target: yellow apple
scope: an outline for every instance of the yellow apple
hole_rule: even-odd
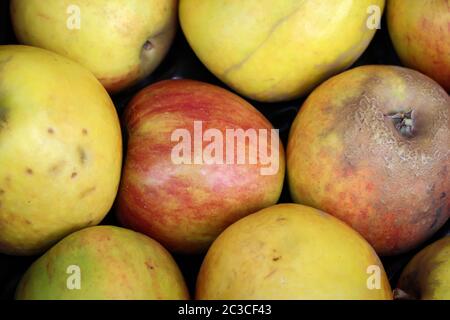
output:
[[[159,65],[169,48],[176,30],[176,22],[177,0],[45,0],[11,0],[11,16],[15,32],[20,42],[54,51],[78,62],[92,71],[109,92],[114,93],[131,85],[149,74]]]
[[[450,235],[439,240],[428,246],[418,253],[409,263],[403,271],[399,280],[398,288],[410,298],[428,300],[450,300]]]
[[[365,50],[373,37],[385,5],[385,0],[327,0],[323,1],[309,0],[304,1],[292,0],[217,0],[213,1],[195,0],[180,0],[179,12],[181,25],[189,43],[199,58],[211,72],[239,93],[252,99],[271,102],[293,99],[306,93],[324,80],[350,66]]]
[[[0,252],[9,254],[24,255],[39,253],[69,233],[87,226],[99,223],[111,207],[117,191],[120,177],[122,156],[122,143],[120,125],[116,111],[108,94],[92,73],[71,60],[46,50],[25,46],[0,46]]]
[[[84,229],[74,233],[63,239],[36,261],[32,265],[24,275],[17,288],[15,298],[19,300],[74,300],[81,299],[86,300],[139,299],[158,300],[169,299],[176,300],[189,298],[187,288],[182,275],[177,265],[169,253],[157,242],[152,239],[133,231],[113,226],[97,226]]]
[[[196,295],[198,299],[352,299],[392,299],[392,294],[389,283],[382,265],[374,250],[358,233],[339,220],[323,212],[306,206],[291,204],[282,204],[267,208],[244,218],[232,225],[219,236],[210,248],[201,267],[197,282]]]

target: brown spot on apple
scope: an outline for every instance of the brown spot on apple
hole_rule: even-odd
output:
[[[65,165],[65,161],[60,161],[52,165],[49,169],[49,173],[54,174],[59,174],[61,172]]]
[[[39,17],[45,20],[51,20],[51,18],[47,15],[41,12],[40,12],[36,15]]]
[[[79,158],[79,162],[83,165],[86,164],[87,160],[87,153],[85,149],[83,147],[79,146],[78,146],[77,150]]]
[[[151,260],[147,260],[145,263],[146,267],[151,270],[154,270],[155,268]]]
[[[33,175],[34,173],[32,169],[30,168],[26,168],[26,173],[29,175]]]
[[[84,198],[95,191],[96,190],[96,186],[92,186],[94,187],[91,187],[87,189],[80,193],[80,199],[83,199]]]
[[[277,257],[273,257],[272,260],[273,261],[275,262],[281,259],[283,257],[281,256],[275,256]]]
[[[265,279],[266,279],[272,276],[277,270],[278,269],[274,269],[270,271],[264,278]]]
[[[0,130],[1,130],[6,127],[8,121],[9,109],[5,107],[0,105]]]
[[[46,263],[46,269],[49,280],[53,277],[53,269],[51,264],[52,260],[53,259],[49,259]]]

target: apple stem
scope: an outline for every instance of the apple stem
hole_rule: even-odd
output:
[[[417,300],[416,298],[402,290],[398,288],[395,288],[393,292],[394,300]]]
[[[386,116],[392,119],[395,127],[399,132],[402,136],[409,138],[413,137],[415,129],[415,116],[414,109],[410,111],[405,113],[406,112],[399,112],[394,114],[390,114]]]

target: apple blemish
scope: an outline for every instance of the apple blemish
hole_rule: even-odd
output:
[[[79,160],[82,165],[86,164],[87,160],[87,154],[84,148],[83,148],[79,146],[77,149],[79,157]]]
[[[9,113],[7,108],[0,106],[0,130],[4,128],[6,126],[8,117],[8,113]]]

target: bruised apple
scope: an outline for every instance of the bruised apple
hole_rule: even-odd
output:
[[[394,66],[363,66],[341,74],[324,83],[312,93],[302,107],[294,122],[290,133],[287,151],[287,166],[290,191],[295,202],[309,205],[330,213],[351,225],[367,239],[381,255],[392,255],[407,251],[427,239],[446,222],[450,214],[450,99],[446,92],[434,81],[416,71]]]
[[[126,226],[151,236],[173,251],[188,253],[204,251],[222,230],[240,218],[277,202],[281,192],[284,174],[284,155],[277,131],[273,129],[269,121],[252,106],[241,98],[221,88],[209,84],[188,80],[168,80],[151,85],[139,93],[130,103],[125,111],[124,122],[128,135],[128,144],[125,165],[117,203],[118,219]]]

